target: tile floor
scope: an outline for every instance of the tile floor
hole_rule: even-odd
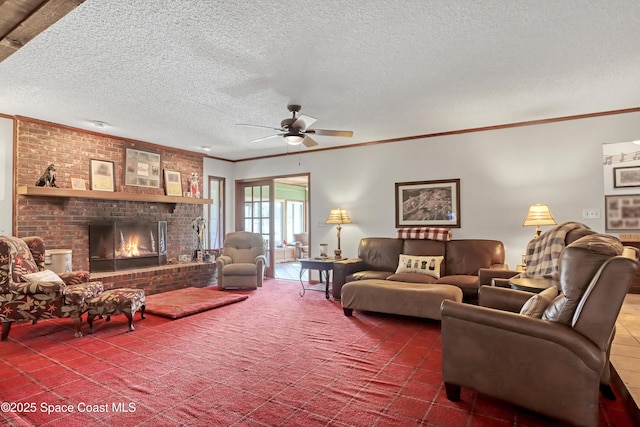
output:
[[[619,377],[626,387],[630,397],[634,400],[636,408],[640,406],[640,294],[628,294],[624,303],[617,322],[616,334],[611,353],[611,361]],[[300,264],[295,262],[276,264],[276,278],[294,280],[300,280]],[[303,281],[308,282],[308,272],[303,272]],[[317,272],[312,272],[312,275],[317,275]],[[318,278],[312,276],[312,279],[318,280]]]
[[[295,262],[277,263],[275,265],[275,279],[296,280],[300,280],[300,262]],[[307,281],[308,277],[306,270],[303,274],[303,281]],[[317,275],[317,271],[315,274]]]
[[[640,294],[628,294],[625,300],[619,316],[616,327],[616,333],[612,347],[611,354],[611,361],[614,368],[632,398],[635,402],[635,407],[640,406]]]

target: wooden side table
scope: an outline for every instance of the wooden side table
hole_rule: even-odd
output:
[[[534,293],[539,293],[544,290],[554,285],[555,287],[556,281],[552,279],[533,278],[523,277],[515,278],[509,279],[509,283],[511,288],[513,289],[526,291]]]
[[[302,286],[302,290],[299,296],[304,296],[306,290],[302,278],[303,272],[306,270],[318,270],[321,284],[323,281],[323,271],[325,276],[325,293],[326,299],[329,299],[330,274],[333,269],[334,258],[307,258],[305,259],[300,259],[299,261],[301,265],[300,276],[300,282]]]

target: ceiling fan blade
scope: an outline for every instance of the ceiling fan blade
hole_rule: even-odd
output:
[[[284,129],[280,128],[276,128],[271,126],[266,126],[250,124],[237,124],[235,125],[242,126],[253,127],[260,128],[264,128],[279,131],[283,131],[284,133]]]
[[[332,130],[320,129],[310,129],[304,132],[307,133],[312,133],[318,135],[332,136],[345,137],[352,137],[353,135],[353,131]]]
[[[258,142],[272,138],[277,137],[279,137],[285,134],[275,134],[273,135],[272,135],[256,139],[249,141],[252,142]]]
[[[305,135],[303,140],[302,143],[308,148],[318,145],[319,144],[308,135]]]
[[[311,125],[317,121],[318,120],[310,116],[305,115],[301,115],[297,117],[296,121],[292,123],[290,127],[292,128],[296,128],[304,130],[308,129]]]

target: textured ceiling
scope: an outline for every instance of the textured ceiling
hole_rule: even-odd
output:
[[[272,134],[271,130],[236,126],[239,122],[275,126],[288,116],[287,103],[302,103],[302,113],[318,118],[314,128],[354,130],[353,138],[316,136],[320,149],[385,139],[636,107],[640,106],[640,2],[636,0],[527,1],[405,0],[317,0],[176,1],[87,0],[0,64],[0,113],[25,116],[198,152],[210,146],[209,155],[234,160],[310,149],[289,146],[279,137],[252,144],[250,140]],[[88,121],[107,122],[104,128],[93,127]]]

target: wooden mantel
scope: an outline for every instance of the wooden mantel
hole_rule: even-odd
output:
[[[18,186],[17,194],[25,196],[39,196],[65,198],[83,198],[90,199],[111,200],[132,201],[158,203],[168,203],[175,204],[179,203],[188,204],[212,204],[212,199],[188,197],[142,194],[84,190],[76,190],[64,188],[41,187],[29,186]]]

